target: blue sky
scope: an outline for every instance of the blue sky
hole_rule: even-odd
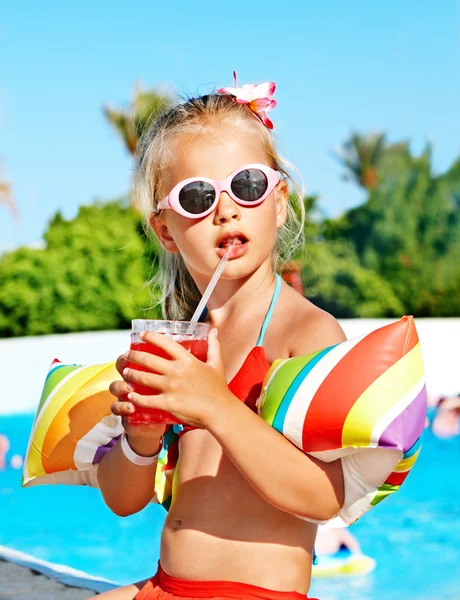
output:
[[[0,20],[0,161],[4,176],[10,180],[21,217],[16,223],[5,206],[0,205],[0,250],[39,242],[49,219],[59,208],[68,219],[76,214],[79,205],[123,195],[129,188],[133,163],[118,138],[106,122],[100,109],[105,102],[120,107],[128,104],[136,81],[147,88],[159,84],[171,85],[182,94],[198,94],[232,83],[232,70],[237,70],[239,83],[276,81],[278,106],[271,114],[283,153],[302,172],[308,192],[320,194],[322,209],[332,216],[363,200],[358,188],[341,180],[342,169],[330,154],[353,132],[386,131],[390,141],[410,138],[414,151],[419,152],[428,139],[434,144],[434,169],[443,172],[460,153],[459,101],[460,97],[460,3],[454,0],[389,0],[385,2],[328,0],[242,1],[178,0],[174,2],[120,1],[30,2],[4,3]]]

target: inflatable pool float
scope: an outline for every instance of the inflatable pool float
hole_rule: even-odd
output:
[[[341,549],[332,555],[319,555],[317,564],[312,567],[312,577],[317,578],[329,578],[341,576],[355,576],[368,574],[373,571],[376,565],[376,561],[372,557],[359,553],[353,553],[346,549]]]

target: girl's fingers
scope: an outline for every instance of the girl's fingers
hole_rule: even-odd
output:
[[[170,360],[146,352],[130,350],[125,356],[127,357],[127,363],[133,363],[147,368],[151,371],[163,374],[167,373],[168,366],[170,366]],[[126,369],[127,365],[126,363],[125,367]]]
[[[185,355],[189,356],[189,352],[171,337],[168,335],[147,331],[143,331],[139,335],[143,342],[149,343],[163,350],[173,359],[179,359]]]
[[[137,406],[144,407],[153,408],[163,410],[167,410],[164,405],[164,398],[162,394],[147,396],[141,395],[134,392],[129,394],[129,401]]]
[[[130,402],[116,402],[111,405],[111,410],[114,415],[124,417],[134,412],[134,407],[132,403]]]
[[[109,392],[114,396],[118,398],[122,398],[126,397],[129,392],[132,391],[132,387],[130,387],[128,383],[122,380],[118,380],[111,383],[109,387]]]
[[[155,390],[163,390],[165,378],[161,375],[140,371],[136,369],[126,368],[123,371],[123,376],[126,381],[126,383],[129,387],[129,382],[137,383],[145,387],[151,388]]]
[[[128,353],[122,354],[124,355],[119,356],[116,362],[116,369],[119,373],[121,376],[124,368],[125,369],[126,368],[128,363],[126,358]]]

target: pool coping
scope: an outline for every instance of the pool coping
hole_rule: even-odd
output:
[[[12,563],[42,574],[47,577],[55,580],[67,586],[93,591],[99,593],[115,589],[118,585],[106,579],[95,577],[89,574],[58,563],[53,563],[39,559],[29,554],[0,545],[0,560]]]

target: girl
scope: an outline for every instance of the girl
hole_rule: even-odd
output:
[[[169,111],[155,123],[141,141],[134,191],[137,200],[166,253],[163,311],[166,319],[189,319],[229,243],[233,245],[231,256],[208,303],[206,320],[211,326],[207,363],[200,362],[172,339],[149,332],[142,338],[172,356],[170,361],[132,350],[118,359],[117,367],[124,380],[112,383],[111,392],[117,399],[112,412],[126,418],[136,405],[166,409],[186,424],[179,446],[179,459],[175,473],[173,501],[162,533],[159,572],[151,579],[102,594],[107,599],[149,599],[179,597],[303,599],[310,586],[310,567],[318,522],[335,516],[343,503],[343,479],[340,461],[324,463],[308,457],[257,416],[255,405],[266,370],[275,359],[305,354],[343,341],[345,336],[335,319],[315,306],[281,280],[276,273],[282,252],[296,250],[304,225],[296,220],[303,197],[288,197],[288,170],[276,151],[265,110],[273,107],[274,83],[219,90],[216,94],[193,99]],[[127,516],[144,508],[154,496],[155,471],[165,425],[130,425],[124,420],[124,438],[102,459],[97,476],[106,503],[117,515]],[[160,390],[160,395],[142,396],[132,392],[131,382]],[[157,374],[127,368],[128,362],[143,366]]]

